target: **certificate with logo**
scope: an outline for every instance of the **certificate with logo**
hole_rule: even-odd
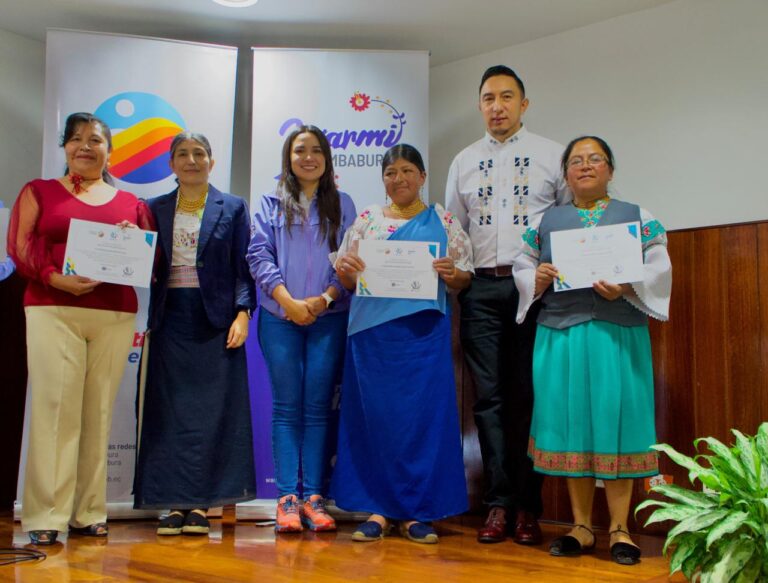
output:
[[[63,267],[63,275],[79,275],[103,282],[149,288],[158,233],[132,228],[123,229],[116,226],[71,218]]]
[[[0,262],[4,261],[7,257],[7,250],[6,245],[8,230],[10,215],[10,209],[4,208],[0,208]]]
[[[356,292],[359,297],[377,297],[433,300],[437,298],[438,284],[438,276],[432,265],[433,260],[439,257],[439,243],[428,242],[378,240],[360,240],[358,252],[367,268],[359,275]]]
[[[640,225],[639,221],[619,224],[561,231],[551,233],[552,263],[558,271],[559,275],[554,282],[554,288],[556,292],[593,287],[593,283],[602,280],[617,284],[641,281],[643,277],[643,260]]]

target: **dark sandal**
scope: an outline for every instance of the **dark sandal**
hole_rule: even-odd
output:
[[[610,551],[613,561],[622,565],[635,565],[640,561],[641,553],[641,549],[633,544],[622,542],[616,542],[610,546]],[[612,535],[616,533],[623,533],[630,537],[630,533],[620,527],[608,533]]]
[[[596,539],[593,531],[584,525],[579,524],[574,527],[581,528],[589,532],[593,538],[592,544],[588,546],[583,546],[578,539],[570,535],[565,535],[557,538],[552,541],[549,548],[550,555],[555,556],[574,557],[594,552]]]
[[[182,529],[185,519],[185,517],[183,513],[179,511],[172,511],[168,514],[160,519],[156,533],[162,536],[180,535],[182,533]]]
[[[360,524],[352,534],[351,540],[357,542],[371,542],[380,540],[389,533],[391,526],[388,521],[384,527],[377,522],[372,520],[368,520]]]
[[[28,532],[29,537],[32,544],[40,546],[49,546],[55,544],[57,540],[58,532],[57,530],[34,530]]]
[[[94,537],[108,537],[108,527],[105,522],[92,524],[84,527],[79,527],[69,526],[69,533],[78,535]]]
[[[210,524],[203,511],[196,509],[189,512],[184,520],[182,529],[182,533],[186,535],[205,535],[209,533],[210,528]]]

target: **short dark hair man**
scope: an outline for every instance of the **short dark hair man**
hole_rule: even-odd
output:
[[[470,288],[461,294],[461,339],[477,392],[474,414],[479,436],[486,483],[484,501],[489,507],[489,514],[478,534],[479,542],[501,542],[513,527],[514,541],[523,544],[541,544],[541,532],[537,520],[542,511],[541,489],[542,477],[535,473],[527,452],[533,400],[532,373],[532,355],[538,306],[534,304],[522,326],[515,323],[519,295],[512,276],[512,267],[521,247],[522,234],[534,218],[550,207],[570,201],[570,194],[559,168],[562,145],[529,132],[523,127],[522,117],[529,105],[523,82],[512,69],[499,64],[486,70],[480,84],[479,107],[486,124],[486,135],[460,152],[451,163],[446,190],[447,208],[455,214],[470,237],[474,251],[475,277]]]

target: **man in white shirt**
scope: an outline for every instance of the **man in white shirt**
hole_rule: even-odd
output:
[[[549,207],[569,202],[571,196],[560,170],[562,145],[529,132],[523,127],[522,117],[529,104],[523,83],[512,69],[499,65],[487,69],[481,80],[479,108],[485,120],[487,132],[484,137],[461,151],[451,163],[446,189],[447,207],[458,219],[472,241],[475,263],[475,277],[470,288],[460,294],[462,345],[476,386],[475,419],[478,430],[486,482],[484,500],[490,511],[485,523],[478,533],[478,540],[485,543],[502,542],[509,531],[518,544],[541,544],[541,532],[537,520],[542,511],[541,489],[542,477],[534,472],[527,451],[533,400],[532,373],[532,355],[538,304],[533,305],[523,325],[516,325],[515,318],[519,297],[512,275],[512,267],[521,247],[521,237],[528,225]]]

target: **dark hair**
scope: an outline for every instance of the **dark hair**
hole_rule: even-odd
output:
[[[615,167],[615,162],[612,150],[602,138],[596,136],[584,135],[571,140],[564,150],[561,160],[561,166],[564,177],[567,173],[567,163],[571,153],[576,144],[582,141],[591,140],[595,141],[601,148],[605,154],[607,159],[607,163],[612,172]]]
[[[191,140],[199,143],[206,151],[209,157],[212,158],[212,149],[209,141],[205,135],[188,131],[183,131],[175,136],[171,142],[169,150],[171,159],[173,159],[175,152],[181,143],[187,140]]]
[[[302,125],[289,134],[284,143],[282,153],[282,170],[277,187],[277,193],[283,205],[286,218],[286,224],[289,234],[295,214],[304,216],[304,212],[299,203],[301,191],[301,186],[292,169],[291,162],[291,152],[293,143],[300,134],[309,133],[317,137],[325,162],[325,170],[319,181],[316,196],[320,221],[320,232],[322,237],[327,240],[331,253],[338,250],[338,235],[341,224],[341,206],[339,194],[336,186],[330,145],[322,130],[313,125]]]
[[[516,82],[524,99],[525,95],[525,89],[523,81],[520,78],[512,69],[504,65],[496,65],[488,68],[483,74],[479,88],[480,93],[484,84],[489,78],[497,76],[507,76],[513,78]]]
[[[65,146],[73,137],[81,125],[86,124],[99,124],[108,146],[108,152],[112,152],[112,136],[110,128],[104,121],[90,113],[86,112],[77,112],[69,115],[66,120],[64,130],[59,145],[61,147]],[[109,184],[113,184],[113,180],[106,166],[102,172],[102,179]],[[67,164],[64,174],[69,175],[69,168]]]
[[[382,176],[387,167],[398,160],[403,159],[415,165],[422,174],[426,172],[425,166],[421,155],[417,149],[413,146],[408,144],[398,144],[388,149],[384,155],[382,161]]]

